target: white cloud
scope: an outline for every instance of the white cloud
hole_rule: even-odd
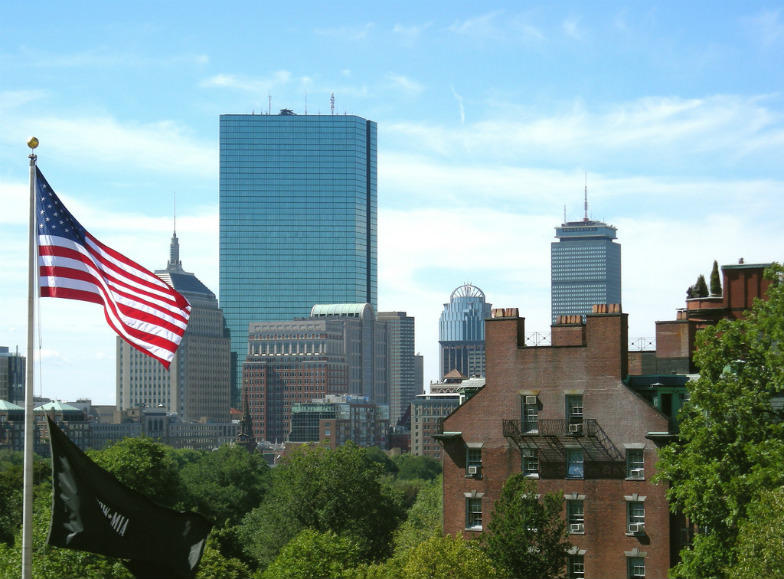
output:
[[[422,84],[410,78],[403,75],[391,73],[387,75],[388,82],[393,90],[408,97],[415,97],[419,95],[423,92],[424,88]]]
[[[330,28],[319,28],[315,30],[316,34],[343,41],[348,41],[353,42],[365,40],[369,37],[375,27],[373,21],[355,26],[345,26]]]
[[[770,49],[781,43],[784,38],[784,24],[781,20],[781,10],[765,10],[747,18],[744,22],[751,38],[764,50]]]
[[[399,24],[395,24],[392,31],[400,38],[404,46],[410,47],[414,46],[421,36],[431,25],[430,23],[419,25],[411,25],[407,26]]]
[[[571,16],[562,21],[562,28],[564,32],[567,36],[576,40],[582,40],[584,33],[580,25],[579,20],[576,16]]]
[[[697,99],[650,97],[608,106],[600,110],[590,110],[578,101],[548,114],[533,115],[525,109],[510,103],[504,112],[464,126],[450,126],[420,123],[389,123],[384,125],[385,137],[393,149],[407,149],[413,153],[459,159],[470,158],[472,163],[553,166],[561,167],[578,159],[589,167],[601,167],[608,172],[614,166],[632,167],[634,171],[644,171],[653,163],[659,171],[680,173],[685,168],[691,174],[698,159],[714,166],[719,157],[726,163],[775,164],[784,152],[784,118],[767,104],[774,104],[778,97],[752,97],[733,95],[716,95]]]
[[[500,36],[500,28],[496,21],[503,13],[503,11],[493,11],[483,15],[455,22],[448,27],[450,31],[457,34],[485,37],[496,37]]]
[[[226,88],[235,89],[256,94],[267,94],[271,91],[288,87],[292,82],[292,75],[289,71],[279,70],[265,77],[260,77],[244,75],[236,75],[223,73],[215,75],[202,81],[200,86],[208,88]]]
[[[460,122],[461,126],[465,124],[465,110],[464,106],[463,97],[459,94],[457,92],[454,87],[451,87],[451,91],[457,102],[459,107]]]

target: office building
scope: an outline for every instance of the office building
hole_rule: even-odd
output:
[[[377,317],[377,325],[379,329],[385,336],[386,353],[384,357],[387,365],[386,372],[389,393],[390,419],[393,426],[398,425],[403,418],[411,402],[423,389],[423,377],[417,362],[415,351],[415,319],[404,312],[380,312]]]
[[[291,408],[291,427],[287,442],[296,443],[321,442],[334,449],[350,441],[362,447],[376,446],[383,449],[387,448],[387,437],[389,429],[389,414],[387,406],[374,404],[365,397],[344,395],[340,396],[327,396],[322,399],[315,399],[306,404],[296,403]]]
[[[442,381],[446,375],[455,370],[468,377],[485,375],[485,338],[484,329],[485,319],[489,318],[493,306],[485,301],[485,295],[481,289],[467,282],[452,292],[449,303],[445,304],[439,320],[440,377]]]
[[[292,405],[331,395],[347,394],[350,371],[345,350],[345,322],[338,318],[306,318],[287,322],[257,322],[250,324],[247,346],[247,354],[243,366],[243,388],[246,392],[254,439],[258,442],[283,443],[289,436]]]
[[[16,404],[23,404],[25,397],[26,365],[26,358],[17,352],[10,352],[8,347],[0,346],[0,400],[4,400]]]
[[[297,115],[285,109],[276,115],[225,114],[220,116],[220,250],[220,300],[231,334],[231,347],[235,371],[232,376],[234,404],[238,406],[242,363],[247,352],[249,323],[284,321],[307,317],[315,304],[369,303],[377,312],[377,123],[352,115]]]
[[[242,381],[253,426],[253,436],[260,442],[278,443],[286,441],[292,428],[292,409],[295,405],[311,404],[312,400],[341,395],[363,400],[384,410],[384,421],[388,424],[400,419],[415,395],[416,380],[421,373],[414,350],[414,319],[403,312],[385,312],[376,317],[371,304],[315,304],[312,309],[310,317],[278,322],[253,322],[250,327]],[[390,401],[395,401],[400,408],[390,415]]]
[[[348,365],[348,383],[342,392],[355,396],[365,396],[368,400],[381,404],[388,404],[389,393],[383,360],[377,360],[376,331],[376,314],[371,304],[363,304],[316,304],[311,308],[310,317],[314,319],[326,319],[339,320],[342,324],[344,339],[343,351]],[[381,353],[386,350],[382,346]]]
[[[558,316],[579,314],[583,317],[590,312],[593,304],[621,303],[621,245],[615,242],[617,228],[602,222],[588,219],[586,191],[586,211],[583,221],[567,222],[556,228],[557,242],[551,243],[551,304],[552,324],[556,323]]]
[[[183,295],[192,305],[191,317],[182,341],[168,371],[157,361],[132,347],[125,341],[117,338],[116,404],[120,412],[134,408],[158,408],[177,415],[185,422],[207,422],[228,423],[230,419],[230,343],[222,312],[215,296],[194,274],[183,270],[179,257],[179,244],[175,231],[170,244],[170,257],[166,269],[154,271],[156,275]]]

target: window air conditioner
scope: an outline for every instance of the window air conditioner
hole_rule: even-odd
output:
[[[525,404],[527,405],[536,406],[538,402],[537,400],[537,396],[533,395],[526,395],[525,398]]]
[[[475,465],[470,465],[472,466],[468,466],[468,474],[472,476],[479,474],[480,468],[479,466]]]
[[[632,479],[639,480],[643,480],[644,478],[644,468],[635,468],[630,470],[630,478]]]
[[[583,407],[581,406],[576,406],[571,408],[571,415],[574,416],[582,416],[583,414]]]
[[[574,523],[570,524],[570,532],[573,533],[583,533],[584,531],[584,524],[582,523]]]
[[[644,523],[630,523],[628,526],[628,532],[634,534],[640,534],[644,532]]]
[[[569,427],[569,433],[572,434],[580,434],[582,431],[582,424],[570,424]]]

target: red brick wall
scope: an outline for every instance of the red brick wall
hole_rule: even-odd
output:
[[[465,493],[482,493],[483,523],[485,529],[504,482],[512,474],[521,472],[521,457],[518,447],[503,435],[503,419],[521,419],[521,393],[536,394],[540,402],[539,419],[563,419],[565,414],[565,393],[582,392],[585,418],[595,419],[620,453],[624,454],[624,444],[644,445],[646,481],[634,481],[618,478],[569,480],[560,478],[538,480],[541,492],[560,491],[585,495],[585,535],[569,535],[573,544],[585,550],[585,577],[626,577],[626,552],[637,548],[646,554],[646,574],[651,577],[665,577],[670,563],[669,540],[669,516],[663,488],[647,482],[653,473],[656,453],[653,443],[644,437],[650,431],[667,431],[668,419],[621,383],[628,369],[626,314],[589,315],[585,328],[585,345],[549,347],[525,347],[520,340],[525,320],[518,318],[495,318],[486,322],[487,385],[444,421],[444,432],[461,433],[460,437],[444,442],[444,507],[443,520],[445,533],[470,536],[478,533],[465,530]],[[626,497],[635,494],[645,497],[647,536],[626,536]],[[465,477],[466,443],[482,443],[482,478]]]

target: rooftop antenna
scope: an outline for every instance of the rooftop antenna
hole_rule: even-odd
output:
[[[307,115],[308,94],[307,89],[306,88],[305,93],[305,115]]]
[[[587,187],[587,172],[586,170],[585,176],[585,180],[584,201],[584,222],[588,222],[588,208]]]
[[[563,221],[564,224],[567,223],[566,206],[566,204],[564,204],[563,211],[563,216],[564,214]]]
[[[268,95],[268,115],[272,114],[271,113],[271,95]]]
[[[330,101],[331,115],[334,115],[335,101],[335,99],[334,92],[332,92],[330,97]]]

